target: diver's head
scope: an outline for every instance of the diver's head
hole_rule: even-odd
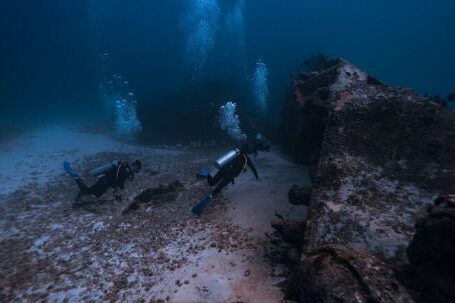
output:
[[[252,145],[254,150],[261,151],[265,151],[269,152],[271,148],[271,144],[270,142],[262,133],[258,133],[256,136],[254,141]]]
[[[131,165],[131,167],[134,173],[139,173],[140,170],[142,166],[141,162],[138,160],[134,160]]]
[[[262,133],[257,133],[256,137],[255,138],[255,142],[258,143],[262,143],[264,141],[264,137],[263,137]]]

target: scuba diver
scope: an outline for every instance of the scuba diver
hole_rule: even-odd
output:
[[[234,149],[216,161],[215,164],[219,169],[217,173],[212,177],[208,169],[206,168],[201,171],[197,176],[200,178],[206,178],[209,185],[215,187],[211,194],[200,200],[198,204],[192,208],[192,212],[197,215],[201,215],[208,203],[230,183],[235,184],[235,178],[240,175],[241,172],[246,170],[245,166],[247,165],[252,171],[257,180],[260,180],[256,169],[248,154],[250,154],[251,150],[248,144],[244,144],[240,149]]]
[[[114,161],[105,165],[100,166],[93,169],[89,172],[94,176],[99,178],[96,183],[89,187],[84,183],[78,174],[74,172],[69,162],[65,161],[64,164],[64,169],[75,181],[79,188],[79,192],[75,201],[86,195],[93,195],[100,198],[109,188],[114,188],[114,195],[117,200],[121,200],[121,196],[118,190],[123,190],[125,182],[128,179],[132,181],[136,173],[139,173],[142,165],[139,160],[134,160],[130,166],[127,162],[118,161]]]
[[[258,133],[255,138],[255,139],[252,144],[251,154],[256,158],[258,154],[259,151],[270,152],[271,147],[271,143],[270,142],[262,133]]]

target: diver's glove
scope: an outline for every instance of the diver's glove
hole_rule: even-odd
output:
[[[197,204],[193,207],[191,211],[195,214],[199,216],[200,215],[201,215],[208,204],[209,203],[210,203],[212,199],[212,195],[209,195],[199,201],[198,204]]]
[[[74,178],[79,178],[79,175],[76,173],[74,171],[71,166],[71,165],[68,161],[64,161],[63,166],[64,169],[66,173],[70,176]]]

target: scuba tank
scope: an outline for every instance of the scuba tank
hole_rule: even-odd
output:
[[[92,176],[97,177],[103,174],[104,174],[113,168],[117,167],[120,163],[120,161],[115,160],[115,161],[98,166],[90,170],[89,172]]]
[[[215,162],[215,166],[219,169],[230,163],[231,161],[240,155],[240,150],[236,148],[237,149],[232,150],[221,157],[217,160]]]

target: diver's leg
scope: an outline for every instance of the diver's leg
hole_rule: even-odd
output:
[[[79,188],[80,191],[86,192],[88,189],[88,188],[84,182],[83,182],[81,178],[76,178],[74,179]]]
[[[220,183],[216,186],[212,193],[212,197],[214,197],[221,192],[221,190],[225,187],[230,183],[232,182],[232,179],[230,178],[223,178]]]
[[[207,177],[207,181],[210,186],[213,186],[220,182],[222,179],[226,178],[228,172],[225,166],[216,173],[214,177],[213,177],[209,174]]]
[[[88,187],[88,192],[98,197],[102,196],[111,186],[108,181],[106,177],[101,177],[96,183],[89,188]]]
[[[89,194],[89,190],[85,183],[83,182],[81,178],[76,178],[74,179],[79,188],[79,192],[76,199],[78,199],[85,195]]]
[[[207,205],[223,188],[231,182],[231,178],[225,178],[220,174],[216,174],[215,177],[207,176],[208,183],[212,186],[218,183],[219,183],[211,194],[200,200],[198,204],[197,204],[192,208],[192,212],[197,215],[201,215]]]
[[[207,174],[207,181],[209,185],[209,186],[213,186],[217,183],[213,180],[215,179],[209,174],[208,176]]]

